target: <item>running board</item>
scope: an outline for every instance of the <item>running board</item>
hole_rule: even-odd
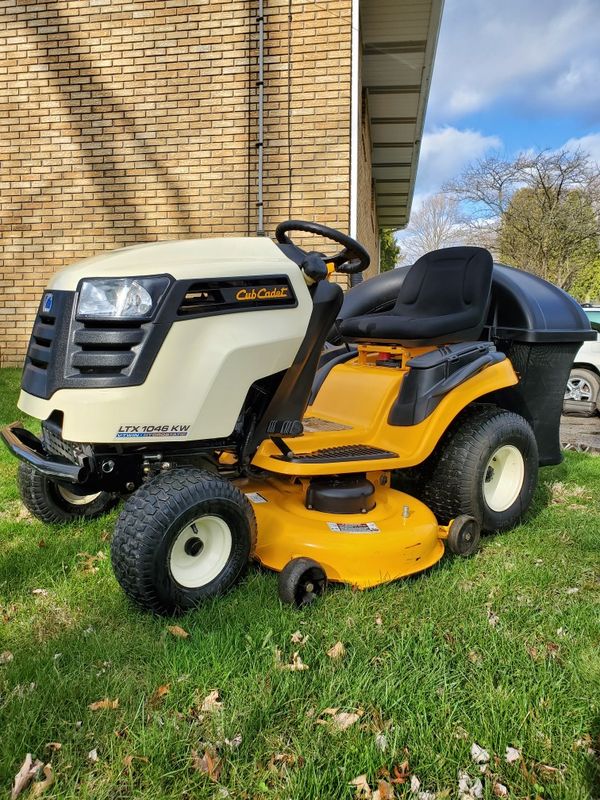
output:
[[[398,454],[394,452],[363,444],[349,445],[327,448],[305,453],[294,453],[279,437],[271,438],[283,455],[274,456],[275,459],[285,461],[289,463],[318,464],[398,458]]]

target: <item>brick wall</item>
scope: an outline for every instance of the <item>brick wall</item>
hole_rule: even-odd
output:
[[[254,234],[256,227],[256,1],[171,0],[127,2],[111,0],[62,0],[18,3],[6,0],[0,10],[0,365],[20,364],[40,294],[52,272],[87,255],[139,242],[180,237]],[[313,219],[347,230],[349,218],[350,87],[351,0],[328,0],[322,3],[292,1],[291,23],[287,0],[266,0],[265,229],[271,235],[277,222],[290,216]]]

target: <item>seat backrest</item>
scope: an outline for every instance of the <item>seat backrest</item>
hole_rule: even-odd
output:
[[[465,321],[464,327],[476,327],[484,324],[490,297],[493,262],[491,255],[485,248],[460,246],[440,249],[428,253],[418,259],[410,269],[400,289],[397,300],[391,313],[405,316],[434,317],[460,314]]]

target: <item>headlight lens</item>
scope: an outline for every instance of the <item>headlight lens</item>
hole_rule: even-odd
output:
[[[77,316],[100,318],[135,319],[149,318],[167,287],[169,282],[168,278],[162,276],[149,278],[121,278],[85,280],[81,285],[77,310]]]

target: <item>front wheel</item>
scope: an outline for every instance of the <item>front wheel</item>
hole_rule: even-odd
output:
[[[125,592],[139,607],[160,614],[179,614],[194,608],[203,602],[226,592],[242,577],[255,544],[256,524],[252,507],[244,495],[228,481],[202,470],[194,469],[177,469],[161,474],[138,489],[126,502],[116,525],[111,547],[113,568],[118,581]]]
[[[502,531],[513,527],[528,510],[537,484],[538,468],[538,451],[534,434],[528,422],[520,415],[491,406],[481,406],[467,409],[440,443],[433,457],[425,480],[419,492],[420,497],[434,512],[440,523],[445,524],[452,518],[465,514],[475,517],[484,532]]]
[[[18,470],[18,486],[22,502],[30,513],[42,522],[54,524],[71,522],[81,518],[88,519],[94,519],[105,514],[115,506],[119,499],[116,495],[106,492],[99,492],[86,495],[77,493],[74,486],[70,488],[43,475],[25,462],[20,462]]]

